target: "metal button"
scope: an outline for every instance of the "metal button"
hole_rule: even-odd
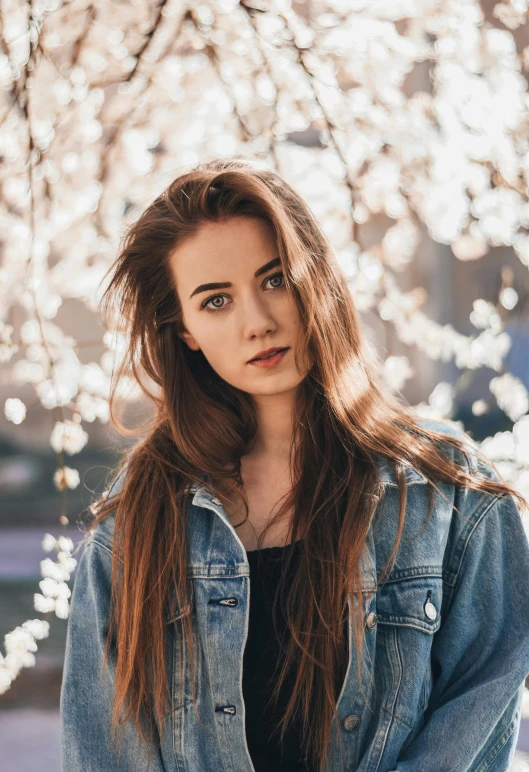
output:
[[[431,601],[427,601],[424,606],[424,610],[426,615],[427,615],[430,620],[435,620],[437,616],[437,612],[436,608],[432,602]]]
[[[344,729],[347,731],[354,731],[359,727],[360,723],[360,716],[352,714],[346,717],[343,722]]]
[[[216,706],[215,708],[215,712],[219,712],[226,713],[231,715],[235,715],[236,713],[236,706],[232,705],[225,705],[223,706]]]
[[[223,598],[218,601],[219,605],[234,607],[238,605],[238,599],[234,597],[230,597],[226,598]]]
[[[238,599],[234,597],[226,597],[228,598],[210,599],[207,604],[215,605],[219,605],[231,607],[234,607],[238,605]]]
[[[370,612],[367,616],[365,621],[366,627],[370,629],[376,626],[377,622],[377,616],[375,612]]]
[[[437,615],[437,610],[435,606],[431,600],[432,591],[430,589],[427,593],[427,598],[424,605],[424,611],[427,617],[432,621],[436,619]]]

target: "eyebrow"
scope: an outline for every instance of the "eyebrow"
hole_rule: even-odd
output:
[[[190,296],[190,300],[195,295],[202,292],[217,289],[233,287],[232,282],[224,282],[218,283],[209,283],[200,285],[194,290]],[[265,273],[269,270],[281,264],[281,257],[277,257],[262,266],[253,274],[256,278]]]

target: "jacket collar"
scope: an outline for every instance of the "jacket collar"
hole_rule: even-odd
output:
[[[202,506],[207,502],[215,505],[215,510],[224,515],[221,503],[213,494],[208,486],[211,481],[211,475],[204,473],[200,481],[196,481],[190,488],[190,492],[195,494],[192,501],[193,505]],[[376,456],[376,461],[379,471],[380,481],[383,486],[389,486],[398,487],[398,482],[390,458],[384,454],[377,453]],[[406,485],[417,484],[425,484],[429,481],[421,472],[410,466],[405,467],[405,479]]]
[[[384,485],[394,486],[398,486],[398,482],[390,458],[384,454],[377,454],[377,463],[379,470],[381,483]],[[420,472],[411,466],[406,466],[405,471],[405,480],[407,485],[419,483],[420,484],[426,484],[428,481],[426,477]]]
[[[219,499],[215,497],[208,486],[211,481],[210,475],[204,473],[199,481],[195,481],[190,487],[189,491],[193,493],[192,504],[196,506],[214,511],[225,523],[234,535],[241,548],[239,559],[238,570],[247,571],[248,569],[245,549],[235,528],[229,519]],[[363,592],[373,592],[377,585],[376,554],[373,529],[370,528],[367,535],[366,552],[366,562],[361,565]],[[388,457],[377,453],[376,462],[379,468],[380,480],[383,486],[399,486],[396,477]],[[408,466],[405,472],[406,485],[426,483],[428,479],[415,469]],[[203,572],[203,566],[199,565],[199,570]],[[215,556],[216,560],[221,558]]]

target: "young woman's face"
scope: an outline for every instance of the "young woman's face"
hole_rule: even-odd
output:
[[[303,380],[308,368],[300,375],[295,367],[294,352],[299,345],[300,319],[293,297],[286,288],[272,227],[262,219],[237,216],[222,223],[205,223],[197,234],[172,251],[170,263],[182,308],[185,331],[179,335],[192,350],[201,350],[212,367],[221,378],[240,390],[256,395],[270,395],[292,390]],[[248,363],[251,358],[272,347],[289,348],[278,364],[267,368]],[[225,286],[204,288],[214,283]],[[302,355],[298,361],[305,362]]]

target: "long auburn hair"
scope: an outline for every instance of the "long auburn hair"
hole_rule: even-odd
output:
[[[166,672],[167,611],[170,606],[178,639],[192,670],[195,664],[192,622],[192,591],[186,579],[186,510],[191,484],[208,474],[212,493],[218,497],[226,483],[234,483],[248,515],[248,503],[242,482],[240,458],[251,450],[256,432],[256,416],[251,396],[220,379],[201,352],[191,350],[177,333],[185,330],[179,299],[168,263],[171,251],[205,223],[223,221],[232,216],[260,217],[273,226],[287,289],[295,299],[312,366],[296,391],[291,452],[294,485],[266,530],[287,512],[293,512],[287,542],[305,539],[298,571],[286,587],[285,578],[293,552],[289,546],[278,591],[291,635],[271,700],[276,700],[286,674],[293,667],[297,675],[281,725],[281,736],[299,710],[306,755],[322,768],[326,767],[332,723],[348,657],[343,625],[348,616],[348,597],[354,600],[351,613],[357,652],[363,652],[364,621],[360,561],[370,523],[382,491],[375,456],[380,453],[389,457],[397,477],[400,498],[398,531],[394,547],[378,581],[385,579],[396,556],[404,524],[407,493],[404,467],[410,466],[425,474],[429,484],[428,520],[439,480],[496,495],[511,494],[523,509],[528,502],[494,470],[498,479],[465,470],[466,451],[475,452],[490,464],[472,439],[425,428],[413,410],[384,384],[378,356],[367,348],[351,292],[328,241],[305,202],[280,175],[238,158],[207,162],[177,176],[126,231],[99,307],[106,320],[119,318],[128,346],[113,379],[110,400],[111,423],[124,436],[143,436],[123,454],[112,473],[126,472],[121,490],[112,496],[106,493],[90,507],[93,517],[88,533],[107,516],[114,515],[110,618],[103,663],[112,649],[115,666],[115,690],[111,733],[132,719],[145,743],[160,737],[171,704]],[[131,375],[154,406],[153,415],[137,429],[126,428],[115,415],[120,386]],[[463,454],[458,463],[450,457],[446,444]],[[357,657],[359,685],[362,656]]]

